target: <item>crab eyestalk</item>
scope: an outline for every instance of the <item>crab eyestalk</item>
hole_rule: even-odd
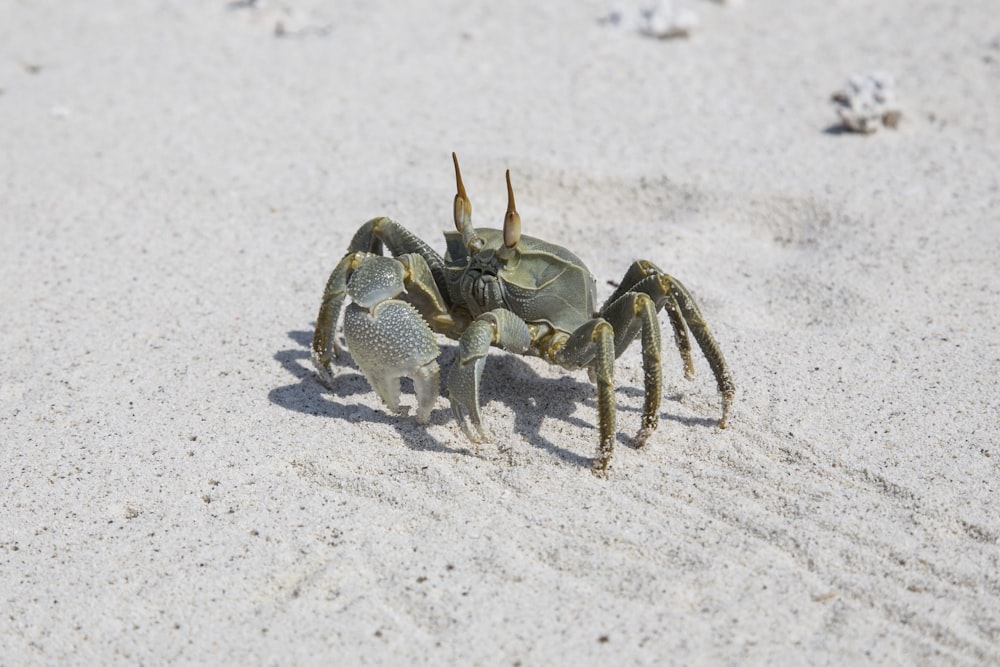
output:
[[[454,217],[456,228],[462,235],[464,243],[471,251],[475,252],[481,249],[484,243],[481,238],[477,235],[471,222],[472,206],[464,187],[456,154],[452,152],[455,169],[457,186],[457,193],[454,200]]]
[[[509,169],[506,172],[506,179],[508,199],[507,211],[504,220],[503,233],[504,247],[499,249],[497,253],[500,258],[505,260],[510,258],[514,255],[521,236],[521,222],[519,214],[516,210]]]

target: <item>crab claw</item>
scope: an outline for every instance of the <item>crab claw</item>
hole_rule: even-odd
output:
[[[439,390],[438,347],[434,334],[420,314],[411,304],[394,298],[405,291],[403,283],[403,266],[398,260],[380,256],[368,256],[353,274],[347,289],[353,301],[346,309],[344,317],[344,335],[355,361],[376,392],[393,412],[399,411],[400,377],[411,377],[418,401],[417,422],[427,423]]]

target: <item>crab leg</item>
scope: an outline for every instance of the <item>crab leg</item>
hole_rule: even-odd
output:
[[[328,386],[332,386],[333,378],[331,368],[332,358],[340,356],[340,347],[336,339],[336,327],[345,298],[347,289],[347,278],[369,254],[365,252],[350,252],[339,262],[331,274],[325,287],[312,342],[312,361],[320,376],[321,381]]]
[[[704,320],[694,299],[682,283],[646,260],[639,260],[632,265],[618,289],[605,304],[605,309],[623,294],[631,292],[648,294],[659,307],[666,308],[674,329],[676,343],[685,365],[685,374],[688,378],[693,377],[694,370],[690,354],[691,346],[685,329],[689,330],[702,351],[713,373],[723,400],[722,413],[719,426],[725,429],[735,390],[735,386],[721,350]]]
[[[704,320],[696,303],[686,288],[674,278],[666,274],[661,274],[660,279],[664,289],[676,300],[688,328],[701,349],[716,379],[718,389],[723,398],[722,415],[719,422],[719,428],[726,428],[728,415],[735,392],[735,386],[721,350]]]
[[[459,340],[459,354],[449,376],[448,387],[453,414],[471,441],[477,443],[487,439],[481,424],[479,408],[479,388],[487,354],[491,345],[497,345],[511,352],[522,354],[527,351],[531,341],[530,331],[526,323],[510,311],[499,309],[482,314],[464,331]]]
[[[667,312],[674,334],[674,340],[680,354],[684,368],[686,379],[692,379],[694,375],[694,367],[691,356],[691,344],[688,336],[688,332],[675,298],[670,293],[663,294],[655,277],[664,274],[657,266],[646,260],[637,260],[631,265],[616,290],[607,300],[599,312],[604,313],[608,307],[626,293],[633,292],[642,292],[651,295],[657,303],[657,308],[663,307]],[[617,355],[621,353],[623,347],[617,347]]]
[[[661,347],[661,335],[656,306],[653,300],[649,295],[639,292],[627,292],[602,309],[601,315],[611,323],[615,332],[615,354],[617,358],[622,353],[641,330],[641,340],[644,376],[644,403],[641,429],[635,439],[636,446],[641,448],[658,425],[662,388]]]
[[[567,368],[589,368],[597,387],[597,393],[600,439],[597,455],[593,463],[593,471],[599,475],[605,474],[613,452],[616,418],[616,408],[614,400],[614,382],[613,377],[615,353],[614,338],[614,331],[610,323],[601,318],[595,318],[577,328],[564,344],[554,351],[553,356],[555,362]]]

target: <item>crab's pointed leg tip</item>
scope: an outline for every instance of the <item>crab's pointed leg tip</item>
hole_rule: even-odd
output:
[[[723,395],[723,404],[722,415],[719,422],[719,428],[723,429],[727,428],[730,411],[733,403],[734,392],[730,392]]]

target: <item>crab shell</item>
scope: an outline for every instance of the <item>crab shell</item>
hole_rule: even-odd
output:
[[[530,236],[521,235],[511,258],[501,259],[501,250],[504,246],[503,230],[476,228],[476,234],[483,242],[482,248],[472,255],[459,232],[444,232],[447,248],[445,259],[449,294],[454,304],[464,304],[473,318],[497,308],[509,310],[528,323],[546,323],[556,330],[569,333],[594,317],[596,310],[596,281],[581,259],[565,248]]]

